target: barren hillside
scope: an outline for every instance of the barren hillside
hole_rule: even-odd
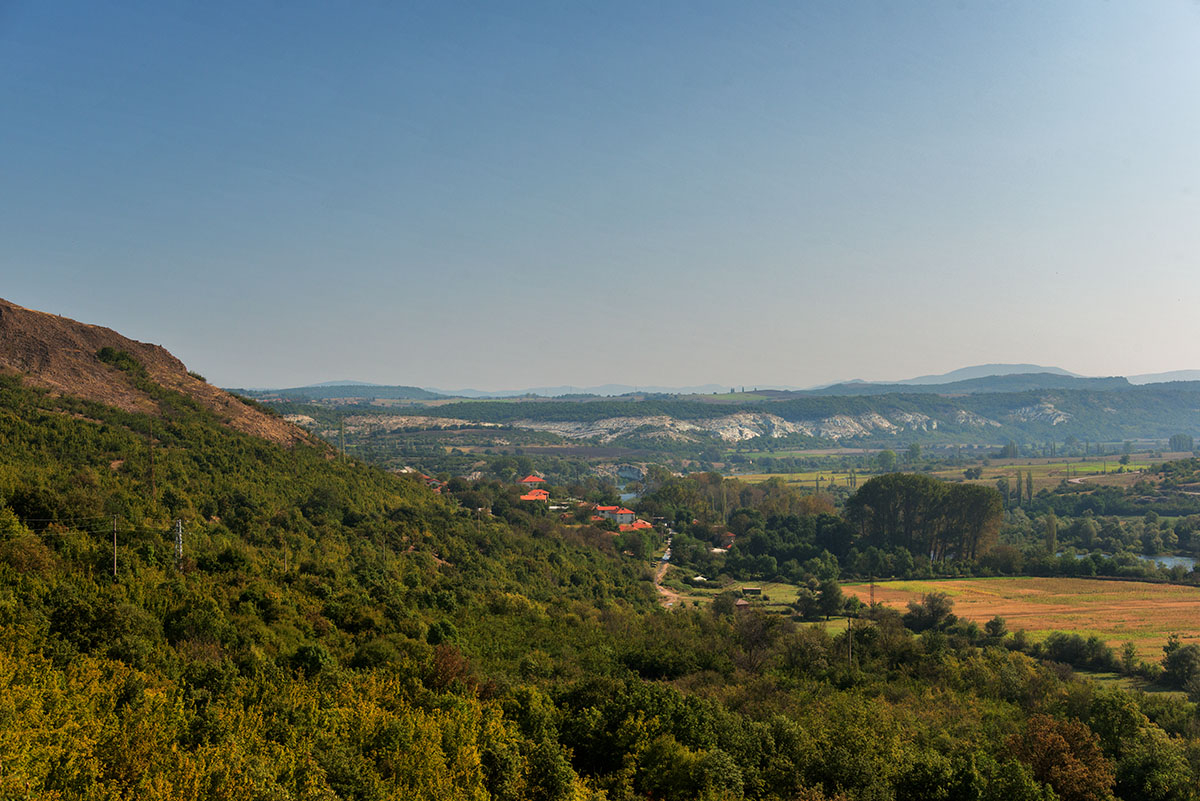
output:
[[[190,396],[215,414],[231,428],[282,444],[290,444],[307,438],[305,433],[292,424],[251,407],[224,391],[188,374],[185,365],[161,346],[131,340],[108,328],[81,323],[64,317],[28,309],[0,298],[0,371],[21,374],[26,383],[48,389],[55,393],[73,395],[133,412],[154,413],[159,411],[156,401],[136,385],[132,377],[120,369],[100,360],[96,354],[105,346],[128,353],[144,366],[150,379],[162,386]]]

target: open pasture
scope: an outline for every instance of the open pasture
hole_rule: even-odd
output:
[[[1048,459],[1027,459],[995,460],[986,465],[972,465],[982,470],[981,477],[969,482],[993,487],[998,479],[1007,478],[1011,485],[1020,471],[1023,491],[1027,474],[1032,473],[1034,491],[1056,488],[1064,480],[1090,485],[1130,486],[1140,480],[1154,478],[1144,472],[1153,464],[1144,454],[1132,458],[1128,465],[1120,465],[1117,455],[1107,459],[1092,457],[1086,460]],[[739,480],[755,483],[778,477],[789,485],[807,489],[817,488],[826,489],[831,485],[851,487],[851,473],[847,470],[818,469],[783,473],[750,473],[733,475]],[[930,475],[946,481],[963,481],[965,466],[934,471]],[[858,470],[854,475],[859,485],[876,475],[872,470]]]
[[[1121,465],[1115,455],[1107,460],[1092,458],[1086,461],[1078,460],[1014,460],[994,461],[986,466],[978,466],[982,471],[981,477],[970,482],[991,485],[1001,478],[1007,478],[1011,482],[1015,481],[1017,473],[1021,473],[1024,489],[1025,475],[1032,472],[1034,492],[1055,488],[1064,480],[1093,485],[1101,484],[1119,486],[1129,485],[1148,476],[1143,473],[1151,464],[1149,460],[1141,457],[1135,457],[1126,465]],[[933,473],[935,477],[947,480],[964,480],[964,468],[942,469]]]
[[[1116,650],[1125,642],[1133,641],[1142,660],[1159,661],[1169,633],[1179,632],[1184,642],[1200,642],[1200,588],[1163,584],[1066,578],[1017,577],[916,581],[876,582],[874,592],[875,601],[904,611],[910,601],[920,601],[924,593],[943,592],[953,601],[955,615],[982,625],[995,616],[1004,618],[1010,632],[1022,629],[1037,640],[1056,630],[1099,637]],[[871,594],[868,583],[844,584],[843,591],[869,603]]]
[[[817,449],[799,448],[777,449],[736,451],[741,455],[751,458],[803,458],[836,457],[869,455],[879,452],[879,448],[821,448]]]
[[[787,485],[809,490],[828,489],[831,485],[846,487],[851,487],[851,473],[847,471],[827,470],[813,470],[807,471],[784,473],[766,473],[736,474],[730,477],[749,483],[759,483],[772,478],[782,479]],[[860,485],[873,476],[869,473],[857,472],[855,481]]]
[[[667,574],[676,581],[665,581],[677,592],[684,606],[691,606],[694,600],[705,606],[719,593],[729,591],[741,592],[745,587],[760,588],[761,595],[747,596],[749,600],[768,608],[780,609],[794,603],[797,599],[797,587],[791,584],[779,582],[740,581],[718,586],[714,584],[698,586],[690,582],[678,580],[679,573],[672,571]]]

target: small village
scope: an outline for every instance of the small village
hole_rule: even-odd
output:
[[[561,519],[565,522],[575,517],[575,510],[586,507],[591,513],[587,520],[594,523],[603,523],[611,521],[615,526],[615,533],[625,533],[633,531],[653,531],[655,527],[651,522],[638,518],[635,511],[621,505],[592,504],[578,499],[565,498],[552,505],[551,492],[543,487],[549,486],[545,478],[536,474],[530,474],[517,481],[518,501],[536,504],[545,504],[549,511],[560,512]],[[436,493],[442,494],[447,483],[439,479],[422,473],[417,473],[422,482]],[[415,473],[417,471],[406,470],[399,472]]]

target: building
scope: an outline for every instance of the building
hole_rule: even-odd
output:
[[[633,510],[619,506],[596,506],[596,512],[597,516],[613,521],[619,525],[633,524],[635,519],[635,513]]]
[[[520,484],[526,487],[536,487],[546,483],[544,479],[532,474],[520,480]]]
[[[542,489],[532,489],[527,493],[520,496],[520,500],[525,501],[529,501],[548,502],[549,498],[549,492]]]

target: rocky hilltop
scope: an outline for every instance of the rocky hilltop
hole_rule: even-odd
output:
[[[251,407],[237,398],[189,373],[184,364],[163,347],[130,339],[108,328],[85,324],[65,317],[28,309],[0,298],[0,372],[19,374],[26,384],[47,389],[53,393],[72,395],[132,412],[152,414],[162,413],[158,402],[127,372],[97,356],[104,347],[129,354],[144,368],[150,381],[190,397],[212,412],[230,428],[280,444],[291,444],[308,438],[301,429],[284,420]]]

